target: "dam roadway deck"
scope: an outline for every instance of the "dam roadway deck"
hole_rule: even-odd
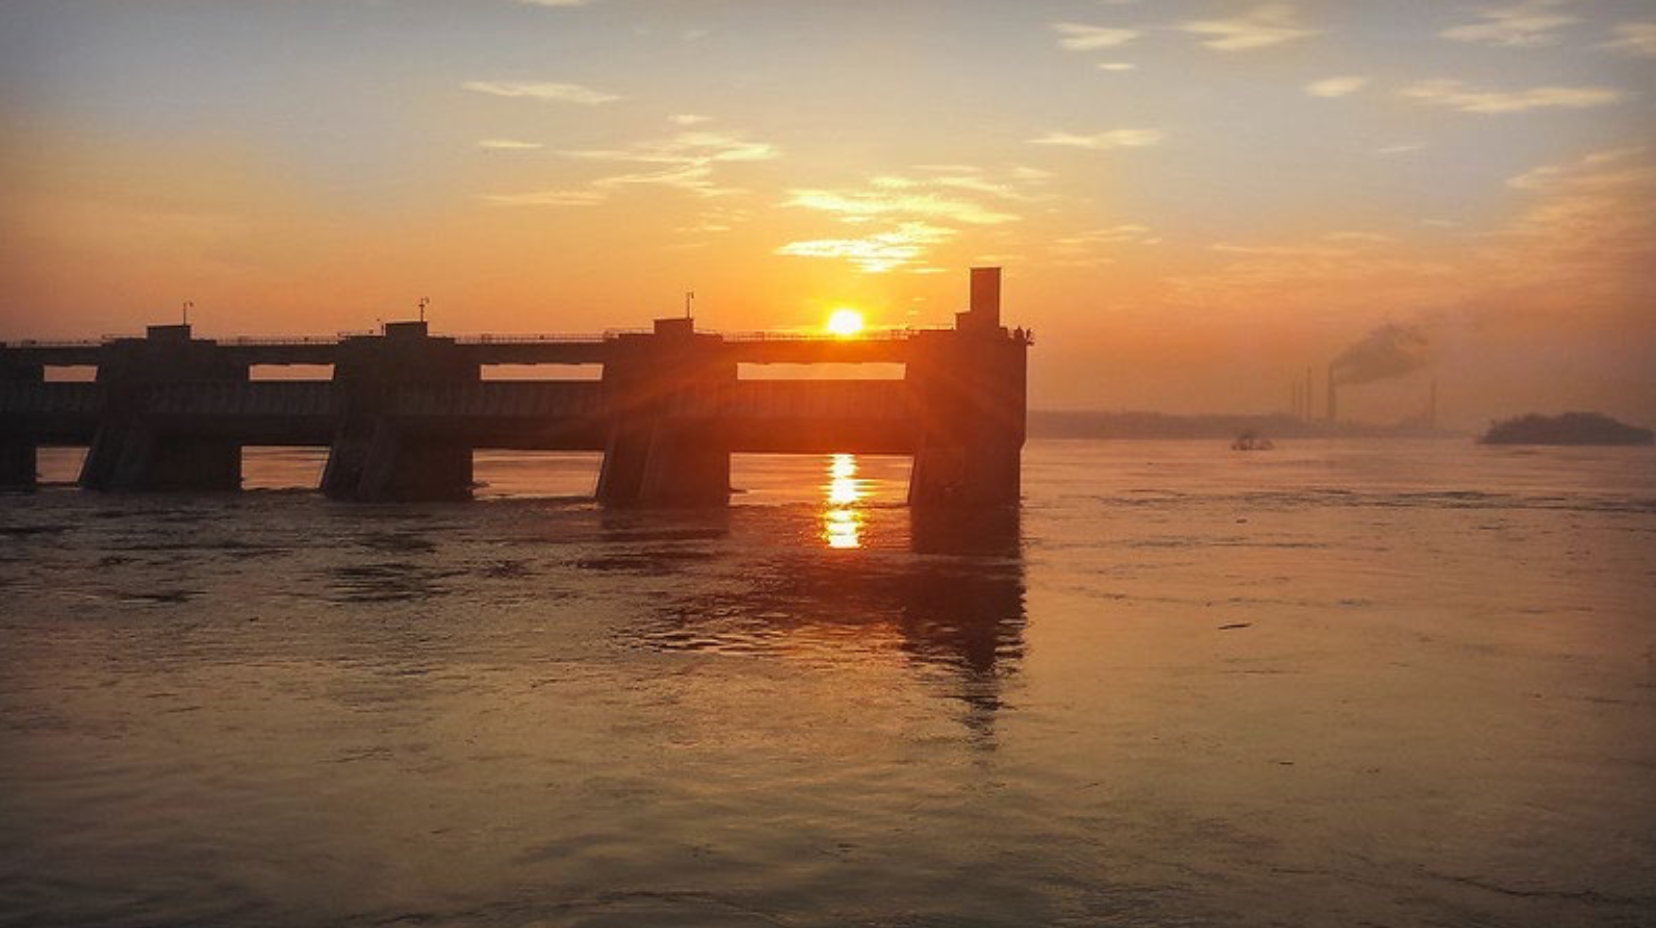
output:
[[[913,456],[912,504],[1015,505],[1019,491],[1019,454],[1024,438],[1027,333],[999,325],[999,269],[973,269],[971,308],[949,329],[897,330],[847,338],[781,333],[722,335],[696,331],[691,319],[661,319],[648,331],[614,331],[594,336],[432,336],[423,322],[390,323],[379,333],[310,338],[195,339],[187,326],[154,326],[145,337],[79,342],[9,342],[0,347],[0,486],[33,486],[38,445],[84,445],[89,449],[79,479],[84,488],[113,490],[236,489],[242,446],[318,446],[330,449],[321,489],[337,498],[365,500],[465,497],[472,486],[471,453],[478,448],[602,451],[598,496],[605,504],[655,506],[722,504],[729,496],[729,454],[750,452],[907,454]],[[902,379],[740,379],[741,365],[902,364]],[[481,371],[490,365],[601,366],[598,380],[484,380]],[[251,380],[252,367],[327,366],[330,379]],[[96,368],[92,382],[48,380],[47,368]]]
[[[724,362],[741,364],[906,363],[912,340],[922,332],[948,329],[898,329],[871,333],[851,338],[789,333],[744,333],[720,336],[719,345],[708,350]],[[647,331],[613,332],[595,336],[514,334],[452,337],[455,355],[476,365],[603,365],[622,352],[629,336],[651,334]],[[371,335],[350,334],[324,337],[247,337],[213,341],[223,359],[246,366],[329,366],[335,364],[347,342]],[[58,342],[17,341],[0,345],[0,358],[9,366],[98,367],[109,346],[134,339],[111,337],[97,340]]]

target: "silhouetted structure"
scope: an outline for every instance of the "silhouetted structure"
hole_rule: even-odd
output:
[[[603,451],[597,494],[604,504],[650,506],[722,504],[728,497],[731,452],[905,453],[914,456],[911,503],[1016,504],[1020,491],[1020,452],[1025,436],[1027,334],[999,324],[999,268],[972,269],[971,303],[952,329],[904,330],[851,338],[774,334],[731,336],[697,332],[690,318],[657,319],[652,330],[587,337],[434,337],[423,321],[390,323],[378,334],[315,339],[213,341],[193,338],[188,325],[153,326],[144,337],[77,343],[9,343],[0,348],[0,485],[32,486],[38,444],[89,445],[80,481],[87,488],[116,490],[237,489],[242,446],[327,446],[330,450],[321,488],[331,497],[360,500],[432,499],[468,496],[472,483],[472,450],[481,448]],[[906,366],[902,380],[740,380],[739,364],[896,362]],[[482,366],[497,365],[602,365],[601,381],[483,381]],[[332,365],[331,381],[250,381],[254,365]],[[95,383],[46,382],[49,366],[94,366]]]

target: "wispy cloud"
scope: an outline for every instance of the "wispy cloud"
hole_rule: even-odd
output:
[[[863,191],[834,191],[818,189],[798,189],[790,191],[790,197],[781,205],[832,213],[850,222],[889,217],[920,217],[945,220],[977,225],[992,225],[1018,220],[1017,215],[992,208],[968,199],[920,189],[908,188],[877,178],[872,189]]]
[[[1048,249],[1056,265],[1068,267],[1095,267],[1113,263],[1112,251],[1118,246],[1131,245],[1156,245],[1162,241],[1148,226],[1135,223],[1125,223],[1112,226],[1076,232],[1053,240]]]
[[[1573,162],[1541,166],[1508,179],[1507,184],[1511,188],[1528,191],[1542,191],[1567,187],[1582,189],[1602,189],[1608,186],[1618,186],[1631,179],[1651,180],[1656,177],[1648,164],[1639,163],[1639,156],[1645,151],[1639,147],[1628,147],[1591,153]]]
[[[1642,57],[1656,57],[1656,22],[1628,22],[1617,24],[1612,30],[1613,39],[1601,46],[1627,54]]]
[[[510,139],[485,139],[477,142],[478,147],[486,151],[499,151],[532,150],[543,148],[541,143]]]
[[[955,235],[954,230],[921,222],[905,222],[892,231],[876,233],[860,238],[834,238],[798,241],[785,244],[775,249],[776,255],[847,260],[866,273],[885,273],[913,263],[926,255],[928,247],[947,240]]]
[[[1463,269],[1440,257],[1424,258],[1386,236],[1365,232],[1338,231],[1296,240],[1264,242],[1215,242],[1208,249],[1222,264],[1210,270],[1167,279],[1169,293],[1176,302],[1204,305],[1248,304],[1264,298],[1279,306],[1324,307],[1329,292],[1341,292],[1343,305],[1395,305],[1441,295],[1443,288],[1461,279]]]
[[[1499,91],[1479,89],[1457,80],[1429,80],[1415,83],[1400,92],[1403,96],[1426,104],[1481,114],[1505,114],[1541,109],[1576,109],[1614,104],[1623,98],[1622,92],[1614,88],[1598,86],[1545,86],[1513,91]]]
[[[977,167],[966,165],[918,165],[915,170],[926,172],[926,176],[919,177],[889,176],[876,177],[870,181],[870,187],[882,189],[919,190],[942,188],[946,190],[963,191],[1009,202],[1031,202],[1043,199],[1047,196],[1040,188],[1053,175],[1049,172],[1023,166],[1014,167],[1000,175],[990,174]]]
[[[589,106],[599,105],[621,99],[618,95],[595,90],[578,84],[553,82],[502,80],[498,81],[468,81],[461,85],[464,90],[510,98],[529,98],[547,101],[564,102]]]
[[[569,156],[588,159],[625,161],[646,163],[679,164],[771,160],[780,156],[779,149],[767,142],[749,140],[735,134],[701,131],[685,131],[664,139],[648,141],[624,148],[567,150],[559,153]]]
[[[1139,37],[1141,33],[1137,30],[1112,28],[1073,23],[1053,23],[1052,28],[1060,34],[1059,44],[1062,48],[1074,51],[1087,51],[1116,47],[1126,44]]]
[[[878,230],[852,237],[837,236],[792,242],[777,249],[778,254],[848,260],[867,273],[881,272],[902,267],[915,273],[931,247],[959,235],[961,226],[993,227],[1020,220],[1012,205],[1047,199],[1046,185],[1053,175],[1048,171],[1020,166],[994,170],[959,164],[915,165],[913,173],[872,177],[860,188],[834,190],[813,188],[791,190],[783,206],[821,212],[847,224],[879,226]]]
[[[1369,78],[1360,76],[1336,76],[1312,82],[1305,86],[1305,91],[1312,96],[1327,98],[1336,98],[1349,95],[1363,88],[1368,82]]]
[[[1317,30],[1307,28],[1300,23],[1292,7],[1284,2],[1260,5],[1240,16],[1228,19],[1188,21],[1177,26],[1181,31],[1208,37],[1202,44],[1208,48],[1223,51],[1242,51],[1268,47],[1305,38],[1316,34]]]
[[[1510,6],[1485,8],[1478,12],[1479,21],[1449,28],[1439,33],[1442,37],[1453,40],[1515,48],[1529,48],[1558,44],[1560,30],[1579,21],[1578,17],[1556,12],[1564,4],[1563,0],[1526,0]]]
[[[740,192],[739,188],[719,184],[714,180],[715,167],[728,163],[767,161],[780,157],[780,151],[770,143],[746,139],[736,134],[701,131],[684,131],[664,139],[654,140],[619,149],[566,150],[559,154],[585,160],[608,161],[660,166],[653,169],[621,173],[597,179],[592,184],[598,187],[617,187],[637,185],[655,185],[679,188],[705,197],[720,196]]]
[[[557,206],[590,206],[601,202],[606,198],[602,191],[576,189],[572,190],[549,189],[515,194],[485,194],[482,199],[491,205],[508,207]]]
[[[728,232],[737,226],[745,223],[752,219],[753,215],[751,209],[728,207],[711,207],[702,212],[694,226],[682,227],[677,231],[690,233],[713,234]]]
[[[484,201],[497,205],[520,206],[581,206],[599,203],[620,188],[635,186],[656,186],[673,188],[708,198],[741,193],[742,189],[718,182],[717,172],[724,164],[770,160],[780,156],[779,150],[768,143],[749,140],[736,134],[684,131],[663,139],[653,140],[622,148],[560,151],[559,155],[580,160],[617,162],[644,167],[598,177],[587,182],[584,188],[542,190],[519,194],[499,194],[486,196]]]
[[[1121,62],[1114,61],[1110,62],[1100,62],[1095,66],[1100,70],[1115,72],[1123,72],[1136,69],[1136,64],[1128,62]]]
[[[1377,154],[1388,156],[1417,152],[1426,148],[1426,142],[1409,142],[1407,143],[1398,143],[1384,146],[1376,150]]]
[[[1656,163],[1645,149],[1634,147],[1593,152],[1571,162],[1541,166],[1510,179],[1507,185],[1531,198],[1527,207],[1513,224],[1491,236],[1488,256],[1511,281],[1564,290],[1575,306],[1605,295],[1648,293],[1649,268],[1656,257],[1656,215],[1645,205],[1656,200]]]
[[[711,121],[711,117],[703,115],[687,113],[674,115],[669,118],[671,122],[677,125],[684,126],[698,125]]]
[[[1052,132],[1040,137],[1028,140],[1030,144],[1065,147],[1073,147],[1099,151],[1120,148],[1150,147],[1160,144],[1166,136],[1162,131],[1153,129],[1117,129],[1087,135],[1064,132]]]

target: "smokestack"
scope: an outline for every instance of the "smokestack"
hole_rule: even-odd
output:
[[[1305,371],[1305,378],[1303,390],[1303,420],[1308,423],[1312,421],[1314,417],[1313,406],[1314,402],[1313,369],[1308,365]]]
[[[1326,407],[1326,421],[1332,424],[1337,420],[1337,389],[1333,365],[1329,365],[1327,376]]]
[[[1000,321],[1001,267],[975,267],[970,270],[970,311],[979,321],[975,324],[987,327],[999,327]]]

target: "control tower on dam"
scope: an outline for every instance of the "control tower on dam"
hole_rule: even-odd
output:
[[[194,337],[188,325],[151,326],[144,337],[82,342],[9,342],[0,347],[0,487],[33,487],[39,446],[86,446],[80,486],[109,491],[232,490],[240,487],[243,446],[312,446],[330,449],[320,488],[331,498],[370,501],[469,497],[475,448],[602,451],[597,497],[605,505],[651,507],[722,505],[728,501],[732,452],[904,454],[914,458],[908,499],[912,505],[1006,506],[1020,500],[1020,452],[1025,439],[1028,332],[1001,324],[999,267],[972,269],[969,306],[950,328],[896,330],[850,336],[767,333],[728,335],[697,331],[691,318],[658,318],[651,329],[590,336],[435,336],[423,321],[387,323],[379,334],[318,338],[209,340]],[[901,364],[902,379],[747,380],[739,376],[741,365]],[[484,380],[487,365],[601,366],[597,379]],[[329,380],[250,380],[251,368],[275,365],[329,366]],[[45,377],[51,367],[95,367],[92,382],[64,382]]]

